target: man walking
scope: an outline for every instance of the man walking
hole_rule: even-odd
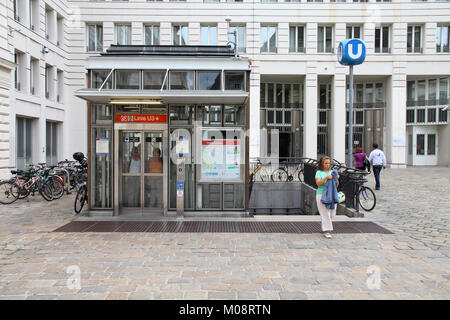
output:
[[[369,162],[372,162],[373,170],[375,178],[376,184],[375,190],[380,190],[380,173],[383,167],[385,170],[387,164],[385,154],[379,149],[378,148],[378,144],[374,143],[372,146],[374,150],[370,153],[369,158]]]

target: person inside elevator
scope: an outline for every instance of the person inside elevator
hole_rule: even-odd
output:
[[[148,172],[151,173],[162,173],[162,164],[161,151],[159,148],[155,148],[153,151],[153,155],[150,159],[149,157],[148,166]]]
[[[126,177],[127,184],[125,189],[128,194],[128,207],[140,207],[140,184],[136,182],[136,177]],[[141,174],[141,162],[139,150],[139,146],[134,146],[131,151],[130,160],[128,164],[128,173],[133,174]]]
[[[146,182],[146,197],[145,206],[153,208],[160,208],[162,205],[161,193],[160,191],[162,187],[162,177],[150,177]],[[150,173],[162,173],[163,171],[161,154],[161,150],[158,148],[154,148],[153,152],[153,156],[149,158],[147,172]]]
[[[130,160],[128,168],[128,173],[140,173],[141,171],[141,167],[140,169],[141,163],[140,156],[138,147],[135,146],[132,148]]]

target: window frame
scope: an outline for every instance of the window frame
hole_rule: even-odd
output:
[[[143,29],[144,27],[144,45],[159,45],[160,43],[160,25],[156,23],[155,24],[151,23],[147,23],[149,24],[144,24]],[[150,43],[147,43],[146,38],[147,40],[147,29],[148,31],[150,27],[151,32],[150,39]],[[158,43],[154,43],[154,37],[155,39],[154,33],[155,35],[155,29],[157,29],[158,35]]]
[[[305,36],[306,26],[304,25],[289,25],[289,52],[292,53],[305,53],[306,51],[306,45]],[[295,31],[294,40],[295,38],[294,50],[291,50],[292,46],[291,45],[291,33],[292,27]],[[299,28],[302,28],[302,36],[303,46],[299,47],[298,41],[299,33]]]
[[[261,28],[260,37],[260,53],[266,54],[270,54],[277,53],[278,51],[278,25],[276,24],[270,24],[266,25],[261,25],[260,30]],[[270,51],[270,39],[269,34],[270,28],[275,28],[275,49],[274,51]],[[266,45],[267,43],[265,50],[261,49],[263,48],[262,44],[263,28],[268,30],[267,31],[267,38]]]
[[[436,30],[436,53],[450,53],[450,24],[438,24]],[[445,47],[443,45],[444,33],[444,29],[447,29],[447,46]],[[438,38],[439,40],[439,45],[438,42]],[[447,48],[447,51],[444,49]]]
[[[228,41],[233,42],[233,40],[231,37],[235,38],[234,37],[232,29],[233,28],[237,30],[238,46],[238,51],[236,52],[242,53],[246,53],[246,45],[247,41],[246,32],[246,25],[242,24],[232,24],[234,25],[230,25],[228,29]],[[243,39],[243,44],[242,45],[240,40],[239,40],[242,35]],[[238,31],[241,29],[239,28],[243,28],[242,32]],[[240,46],[242,49],[243,50],[240,50]]]
[[[408,25],[407,28],[407,53],[422,53],[423,49],[423,34],[422,29],[423,29],[421,25],[417,25],[413,24],[414,25]],[[419,33],[420,31],[419,38],[419,48],[416,48],[415,44],[416,40],[416,28],[419,28]],[[409,31],[411,27],[411,47],[409,47],[409,38],[410,34]],[[418,49],[418,51],[415,50]]]
[[[200,25],[200,45],[208,45],[212,46],[217,45],[218,41],[218,28],[217,24],[212,23],[210,24],[206,23]],[[204,32],[203,34],[205,27],[207,30],[207,39],[203,38]],[[212,37],[213,33],[213,29],[215,29],[214,36],[214,38]],[[215,39],[214,43],[211,41]],[[206,40],[206,44],[205,41],[205,39]]]
[[[374,47],[374,53],[389,54],[391,53],[391,26],[389,25],[382,25],[378,27],[375,27]],[[384,28],[387,28],[388,32],[388,43],[387,50],[385,51],[383,51],[383,43],[384,38],[383,34]],[[377,29],[380,30],[380,35],[379,46],[380,44],[379,50],[381,51],[377,51],[377,44],[376,35]]]
[[[115,41],[116,45],[124,45],[124,46],[133,44],[132,43],[132,25],[129,23],[116,23],[115,26],[114,31],[115,29]],[[121,43],[119,43],[119,28],[124,28],[125,26],[129,31],[129,42],[125,43],[127,44]]]
[[[334,51],[334,37],[335,33],[334,30],[334,26],[329,24],[325,24],[323,25],[318,25],[317,34],[317,53],[323,53],[327,54],[335,52]],[[323,45],[323,51],[319,51],[319,43],[320,43],[319,39],[319,35],[321,28],[324,30]],[[330,51],[327,51],[327,46],[326,48],[327,40],[327,28],[331,28],[331,40],[330,38],[331,46]]]
[[[172,23],[171,27],[172,37],[172,45],[177,46],[189,45],[189,27],[187,24],[179,23]],[[179,40],[179,44],[176,44],[175,42],[176,36],[176,32],[175,34],[174,29],[177,27],[179,27],[179,31],[180,31],[178,42]],[[183,28],[186,28],[186,40],[184,44],[183,44],[181,40],[183,39]]]
[[[103,24],[101,23],[86,23],[86,52],[102,52],[103,50]],[[95,27],[94,44],[95,47],[94,50],[90,50],[90,42],[89,29],[90,25]],[[101,27],[101,48],[98,48],[97,43],[98,45],[99,31],[99,27]]]

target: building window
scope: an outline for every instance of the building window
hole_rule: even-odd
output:
[[[449,52],[450,34],[449,30],[450,26],[448,25],[439,25],[437,26],[436,45],[436,50],[438,53],[442,52],[447,53]]]
[[[233,33],[236,29],[237,31],[237,38],[238,52],[245,53],[246,51],[246,34],[245,36],[246,31],[246,27],[244,26],[230,26],[229,31],[229,41],[232,46],[233,50],[235,45],[236,41],[235,37]]]
[[[63,102],[64,86],[64,71],[60,70],[57,70],[57,95],[56,100],[57,102],[61,103]]]
[[[48,100],[49,99],[53,98],[53,94],[54,84],[52,80],[54,79],[53,74],[53,68],[52,66],[47,64],[45,68],[45,96]]]
[[[240,90],[245,91],[245,72],[237,71],[225,71],[225,90]]]
[[[321,53],[332,53],[334,49],[332,45],[333,43],[333,27],[331,26],[319,26],[318,29],[318,52]]]
[[[221,90],[221,71],[201,71],[197,72],[197,89],[200,90]]]
[[[439,81],[439,104],[442,105],[448,104],[448,78],[440,78]]]
[[[422,26],[408,26],[407,35],[407,52],[410,53],[421,53],[422,51],[421,27]]]
[[[170,74],[170,90],[194,90],[194,72],[192,71],[171,71]]]
[[[39,1],[37,0],[30,0],[29,4],[30,20],[30,29],[34,31],[38,31],[39,25],[39,15],[40,17],[39,10]]]
[[[201,45],[216,45],[217,43],[217,26],[215,25],[202,25],[201,28]]]
[[[436,155],[436,135],[434,134],[428,134],[427,137],[427,155]]]
[[[88,24],[87,27],[87,51],[90,52],[98,52],[103,51],[103,28],[101,24]]]
[[[30,94],[33,95],[38,95],[39,91],[38,92],[39,82],[39,78],[40,74],[39,69],[39,59],[36,59],[32,57],[30,63]]]
[[[54,24],[55,21],[53,20],[54,14],[54,10],[50,7],[46,6],[45,17],[45,29],[46,39],[52,41],[54,40],[54,37],[53,37],[56,27]]]
[[[289,39],[289,51],[292,52],[303,52],[305,51],[304,26],[290,26]]]
[[[33,138],[32,129],[32,120],[25,118],[17,117],[16,120],[16,165],[18,169],[24,169],[28,164],[32,164],[32,136]]]
[[[115,73],[116,78],[115,79],[115,85],[116,89],[140,89],[140,75],[141,75],[140,71],[132,70],[116,70]]]
[[[62,16],[58,15],[57,16],[57,29],[56,27],[57,35],[57,43],[56,41],[57,46],[62,46],[64,41],[64,19]]]
[[[14,57],[14,61],[16,65],[15,71],[14,78],[15,89],[19,91],[26,90],[26,67],[25,54],[21,52],[17,51],[15,51]]]
[[[261,40],[260,44],[261,46],[260,48],[261,52],[277,52],[277,27],[275,26],[261,26]]]
[[[361,27],[359,26],[347,26],[346,29],[346,39],[351,39],[356,38],[361,39]]]
[[[417,99],[418,105],[422,105],[421,106],[425,105],[426,95],[426,81],[424,80],[419,80],[417,84]]]
[[[57,123],[53,122],[48,122],[47,120],[46,127],[46,164],[49,165],[57,165],[58,160],[57,157]]]
[[[144,71],[143,74],[143,89],[146,90],[156,90],[167,89],[167,81],[163,84],[166,75],[166,71]]]
[[[100,89],[102,85],[103,85],[103,89],[112,89],[112,78],[113,78],[110,74],[111,70],[92,70],[91,73],[91,86],[89,87],[93,88]],[[107,78],[108,78],[108,80],[104,85],[102,84],[104,83]]]
[[[425,135],[423,134],[419,134],[416,136],[417,138],[416,155],[424,155],[425,149]]]
[[[375,53],[389,53],[390,51],[389,27],[390,26],[381,26],[383,27],[379,27],[375,28]]]
[[[414,106],[415,104],[415,81],[407,81],[407,106]]]
[[[144,41],[145,45],[159,45],[160,43],[160,30],[158,25],[148,25],[144,26]]]
[[[417,114],[417,123],[425,123],[425,109],[423,108],[416,110]]]
[[[188,26],[184,25],[177,25],[173,26],[173,32],[172,37],[173,35],[173,45],[187,45],[188,43]]]
[[[131,45],[131,25],[127,24],[119,24],[117,25],[116,26],[116,44],[119,45]]]

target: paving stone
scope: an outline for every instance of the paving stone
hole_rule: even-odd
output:
[[[306,293],[304,292],[280,292],[279,294],[281,299],[284,300],[304,300],[308,299],[308,297]]]

